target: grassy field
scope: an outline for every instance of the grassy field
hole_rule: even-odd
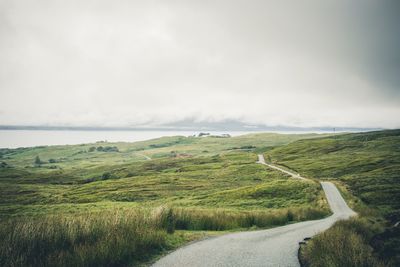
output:
[[[58,266],[96,266],[111,263],[116,266],[139,266],[147,263],[166,252],[192,240],[228,231],[270,227],[304,220],[320,218],[329,214],[319,183],[296,180],[256,163],[258,153],[264,153],[266,160],[302,174],[317,181],[321,179],[335,181],[351,206],[359,213],[360,217],[349,222],[340,222],[326,232],[310,241],[302,251],[303,261],[310,266],[398,266],[400,262],[400,230],[393,225],[400,220],[400,186],[398,174],[400,170],[400,130],[334,135],[299,135],[255,134],[229,138],[211,137],[166,137],[137,143],[114,143],[100,142],[92,144],[11,149],[0,149],[0,215],[1,265],[10,266],[31,265]]]
[[[336,181],[340,184],[344,185],[343,190],[348,191],[348,195],[356,197],[348,199],[360,216],[361,223],[357,221],[350,225],[343,223],[339,223],[324,234],[312,241],[307,255],[310,257],[310,266],[322,266],[320,261],[317,265],[312,264],[318,257],[318,253],[326,253],[330,258],[324,257],[326,266],[343,266],[340,261],[334,262],[334,258],[339,259],[338,255],[331,255],[328,251],[322,252],[323,245],[344,244],[349,231],[360,228],[368,228],[371,234],[359,238],[355,235],[352,241],[354,250],[361,246],[360,242],[364,245],[365,251],[372,248],[385,264],[396,266],[400,266],[400,228],[394,226],[400,219],[400,130],[383,131],[341,135],[318,138],[310,140],[301,140],[267,151],[264,156],[275,163],[285,166],[311,178]],[[343,254],[343,258],[351,258],[351,255]],[[349,266],[374,266],[358,264]],[[365,220],[371,223],[365,224]],[[351,251],[347,249],[341,252]]]
[[[256,155],[250,152],[227,152],[227,153],[208,157],[166,158],[96,167],[89,169],[79,169],[76,173],[74,168],[60,171],[44,169],[41,174],[40,170],[45,167],[35,167],[32,173],[18,174],[23,171],[13,168],[4,168],[2,174],[2,181],[0,187],[3,194],[0,197],[1,211],[4,216],[28,212],[35,213],[41,210],[46,213],[51,210],[64,209],[82,204],[83,209],[92,207],[94,203],[103,203],[105,207],[147,206],[153,207],[165,204],[182,207],[218,208],[239,210],[292,207],[301,206],[315,201],[319,203],[323,200],[319,186],[313,183],[303,183],[293,180],[277,171],[270,170],[261,165],[255,163]]]
[[[0,150],[0,215],[1,265],[10,266],[30,265],[61,266],[97,266],[109,263],[115,266],[138,265],[149,261],[157,255],[197,238],[214,233],[208,231],[221,231],[270,227],[298,221],[320,218],[328,214],[327,206],[320,187],[317,183],[298,181],[256,163],[258,151],[269,151],[274,147],[304,138],[313,138],[319,135],[295,135],[256,134],[230,138],[208,137],[203,138],[189,137],[168,137],[137,143],[101,143],[67,146],[57,146]]]

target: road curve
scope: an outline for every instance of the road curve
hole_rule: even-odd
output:
[[[334,222],[354,216],[356,213],[348,207],[335,185],[330,182],[321,182],[322,187],[326,195],[330,207],[333,213],[330,217],[318,220],[301,222],[271,229],[255,231],[233,233],[210,239],[200,241],[179,249],[156,262],[153,267],[181,267],[189,266],[193,267],[202,266],[212,267],[233,266],[300,266],[297,255],[300,242],[307,237],[311,237],[331,227]]]
[[[308,179],[303,177],[300,175],[289,171],[271,164],[266,163],[263,155],[261,154],[259,154],[257,163],[259,163],[267,166],[276,170],[280,171],[293,177],[294,178],[304,180],[308,180]]]

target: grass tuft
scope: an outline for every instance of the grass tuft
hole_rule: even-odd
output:
[[[372,247],[368,243],[369,239],[373,236],[377,229],[365,220],[356,218],[345,221],[339,221],[331,228],[309,241],[306,246],[301,249],[300,257],[304,267],[340,267],[344,266],[349,267],[373,267],[388,266],[374,255]]]
[[[10,219],[1,223],[0,232],[0,266],[102,266],[106,265],[113,266],[123,266],[129,263],[142,260],[154,250],[158,250],[165,246],[166,238],[166,232],[157,221],[160,217],[153,218],[148,216],[148,212],[139,210],[130,210],[132,211],[100,213],[77,216],[50,216],[26,219]]]

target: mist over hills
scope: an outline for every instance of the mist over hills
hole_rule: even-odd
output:
[[[348,127],[332,126],[310,127],[301,127],[282,125],[251,124],[236,120],[210,121],[199,121],[188,119],[165,124],[157,124],[137,125],[116,127],[96,126],[54,125],[0,125],[0,130],[73,130],[96,131],[178,131],[256,131],[297,132],[360,132],[376,130],[381,130],[381,128],[370,128]]]

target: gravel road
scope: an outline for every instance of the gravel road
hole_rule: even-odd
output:
[[[161,266],[166,267],[191,267],[202,266],[206,267],[238,266],[242,267],[247,266],[300,266],[298,260],[297,256],[299,244],[304,238],[312,236],[331,227],[334,222],[356,215],[356,213],[348,207],[335,185],[330,182],[321,182],[324,191],[332,211],[333,215],[324,219],[297,223],[266,230],[251,231],[228,234],[218,237],[197,242],[181,248],[159,260],[152,266],[159,267]]]
[[[259,154],[258,157],[258,163],[265,165],[276,170],[280,171],[293,177],[294,178],[304,180],[308,180],[308,179],[303,177],[300,175],[284,169],[271,164],[265,162],[264,156],[261,154]]]

